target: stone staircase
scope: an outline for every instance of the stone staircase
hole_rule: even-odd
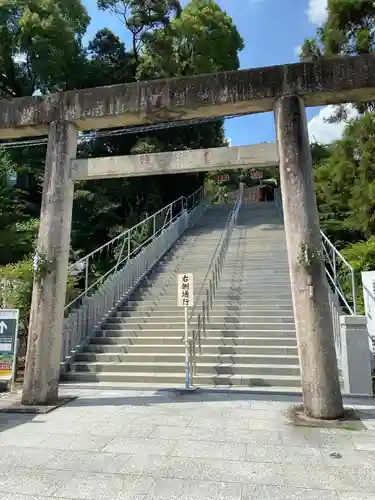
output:
[[[300,372],[287,258],[286,242],[284,228],[274,203],[250,203],[241,207],[238,223],[234,229],[219,286],[214,302],[206,336],[202,343],[202,356],[198,356],[196,385],[244,386],[300,389]]]
[[[196,295],[204,279],[214,252],[221,236],[233,204],[213,205],[207,210],[194,227],[187,231],[130,298],[128,302],[118,309],[116,315],[108,319],[102,329],[80,353],[76,354],[72,369],[65,377],[69,380],[85,382],[104,382],[141,383],[182,384],[185,378],[184,371],[185,365],[183,335],[184,337],[184,310],[177,307],[177,273],[194,272],[194,287]]]
[[[206,337],[202,339],[202,354],[197,357],[197,374],[193,380],[197,386],[241,386],[291,390],[300,389],[300,373],[288,270],[284,228],[274,203],[263,202],[244,205],[241,209],[238,224],[234,228],[220,281],[206,330]],[[82,382],[120,382],[126,384],[160,384],[164,386],[183,385],[185,364],[183,339],[184,331],[183,310],[177,307],[177,273],[194,272],[194,290],[197,295],[231,209],[232,204],[211,207],[202,217],[196,226],[185,233],[126,304],[119,308],[115,316],[108,319],[102,329],[81,352],[77,354],[68,379]]]

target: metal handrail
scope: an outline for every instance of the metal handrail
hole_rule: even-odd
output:
[[[197,315],[197,325],[193,330],[191,338],[189,338],[189,360],[190,374],[189,379],[192,386],[196,373],[196,361],[197,345],[199,354],[201,354],[202,334],[202,330],[204,338],[206,333],[206,321],[208,321],[213,302],[218,285],[233,228],[236,223],[242,202],[243,192],[243,185],[241,182],[238,196],[229,215],[210,262],[207,272],[196,297],[188,320],[188,327],[189,327],[199,305],[203,310]],[[212,278],[208,279],[210,275],[210,273]]]
[[[333,287],[335,291],[340,297],[343,303],[347,309],[350,315],[357,315],[356,284],[356,275],[354,269],[326,235],[322,230],[320,230],[322,241],[322,249],[325,259],[325,270],[329,282]],[[346,268],[349,272],[351,276],[351,299],[352,307],[349,303],[350,301],[344,294],[339,278],[339,272],[342,267]],[[274,198],[276,206],[281,216],[283,214],[283,210],[280,190],[276,188]]]
[[[204,191],[202,187],[187,197],[182,196],[145,219],[113,238],[109,241],[70,265],[68,269],[71,275],[77,269],[82,269],[77,274],[85,270],[85,281],[84,290],[69,303],[65,307],[65,311],[69,311],[72,307],[98,288],[109,276],[117,272],[119,268],[140,252],[144,247],[148,245],[167,228],[186,210],[189,212],[204,200]],[[100,255],[108,249],[115,248],[116,244],[121,244],[120,252],[115,265],[92,283],[89,284],[89,267],[95,255]],[[134,248],[132,248],[131,241],[132,236],[136,235],[138,230],[144,228],[147,230],[150,223],[152,224],[152,234]],[[179,207],[178,213],[174,215],[173,211],[175,207]],[[161,225],[157,220],[161,218]],[[125,245],[127,248],[125,252]]]
[[[325,257],[326,265],[325,267],[327,275],[335,290],[341,297],[350,315],[357,315],[356,282],[356,274],[354,269],[321,229],[322,242],[322,246]],[[345,295],[343,298],[344,293],[339,280],[339,269],[345,267],[349,272],[351,279],[351,298],[352,306],[351,308]]]
[[[64,369],[68,368],[76,352],[80,349],[111,314],[117,306],[125,301],[146,277],[153,268],[188,228],[194,226],[207,207],[204,199],[199,203],[197,202],[187,210],[175,217],[172,223],[146,246],[135,256],[127,261],[125,265],[110,276],[96,289],[92,296],[84,296],[79,307],[74,309],[64,321],[63,334],[63,342],[61,354],[61,359]]]

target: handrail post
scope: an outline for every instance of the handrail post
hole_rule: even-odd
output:
[[[85,260],[85,296],[87,295],[87,291],[89,286],[89,255]]]
[[[336,258],[336,254],[333,250],[333,256],[332,260],[334,279],[335,284],[337,285],[337,271]]]
[[[185,385],[186,389],[190,389],[191,385],[191,356],[189,356],[189,351],[190,345],[188,329],[188,308],[184,306],[184,316],[185,336],[185,340],[184,338],[185,346]],[[193,334],[194,336],[194,331]]]
[[[356,289],[356,280],[355,271],[353,268],[351,271],[352,290],[352,294],[353,310],[354,315],[358,314],[357,313],[357,308]]]

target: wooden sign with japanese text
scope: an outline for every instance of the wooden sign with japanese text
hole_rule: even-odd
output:
[[[190,273],[178,274],[178,307],[192,307],[194,302],[193,287],[193,274]]]

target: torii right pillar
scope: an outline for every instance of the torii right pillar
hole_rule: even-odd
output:
[[[285,227],[296,330],[301,369],[303,400],[305,413],[312,418],[331,420],[341,418],[344,413],[334,340],[332,318],[329,303],[329,292],[321,250],[321,237],[312,166],[312,161],[304,102],[300,97],[293,95],[278,99],[275,106],[275,117],[280,167],[280,173]]]

